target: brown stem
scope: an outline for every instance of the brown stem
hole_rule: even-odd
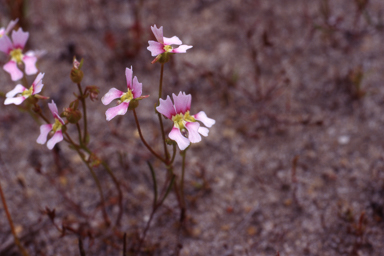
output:
[[[169,159],[169,154],[168,150],[166,146],[165,135],[162,119],[162,117],[160,113],[158,113],[158,116],[160,124],[163,143],[164,148],[164,152],[166,161],[170,160]],[[161,66],[160,80],[159,85],[158,105],[160,105],[160,100],[162,96],[162,85],[163,79],[164,63],[162,63]]]
[[[140,126],[135,109],[133,109],[133,113],[134,113],[135,120],[138,130],[140,137],[143,143],[151,153],[165,164],[167,165],[168,163],[168,161],[163,159],[163,158],[154,151],[145,140],[142,134]]]

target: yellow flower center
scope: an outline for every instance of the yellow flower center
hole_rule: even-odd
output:
[[[31,86],[29,89],[22,92],[21,95],[27,98],[28,97],[32,95],[33,91],[33,87]]]
[[[171,52],[173,50],[172,46],[168,45],[165,45],[163,49],[166,51],[164,52]]]
[[[22,50],[20,49],[15,49],[10,52],[10,53],[12,60],[13,60],[19,64],[22,62],[22,59],[24,55],[22,54]]]
[[[175,126],[181,130],[185,129],[185,124],[188,122],[194,122],[196,121],[194,117],[190,115],[189,111],[188,111],[184,114],[180,113],[172,117],[172,121],[173,121]]]
[[[59,120],[55,118],[55,122],[52,128],[52,131],[55,132],[59,130],[61,130],[62,126],[62,124]]]
[[[128,92],[123,94],[121,98],[120,99],[121,102],[130,102],[133,98],[133,94],[131,90],[129,89],[128,88]]]

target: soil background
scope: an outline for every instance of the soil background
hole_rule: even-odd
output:
[[[147,41],[154,40],[150,25],[163,26],[165,37],[178,36],[185,44],[194,46],[185,54],[177,54],[165,65],[163,97],[182,91],[192,94],[191,114],[203,110],[216,121],[208,136],[188,150],[185,188],[188,208],[186,227],[178,237],[179,210],[175,196],[171,194],[157,213],[146,238],[142,255],[174,255],[179,242],[182,247],[179,255],[285,255],[384,255],[384,114],[384,22],[384,2],[380,0],[289,0],[197,0],[185,1],[57,0],[12,1],[0,0],[0,23],[5,27],[11,19],[20,18],[19,24],[30,33],[27,49],[46,51],[38,63],[39,70],[45,74],[43,94],[53,99],[61,110],[71,102],[77,89],[69,77],[73,55],[84,59],[84,73],[83,86],[95,85],[100,88],[100,98],[112,87],[125,90],[125,68],[132,66],[134,74],[143,85],[143,94],[150,94],[149,98],[141,101],[137,111],[145,138],[158,152],[162,151],[157,116],[153,110],[157,94],[161,65],[152,63]],[[147,161],[151,162],[161,182],[166,178],[166,168],[154,159],[139,139],[132,112],[107,123],[104,112],[108,109],[100,101],[88,102],[90,142],[89,147],[107,161],[123,186],[124,213],[121,225],[114,229],[104,227],[100,207],[100,201],[94,181],[79,157],[63,141],[52,151],[36,143],[40,126],[25,112],[13,105],[0,107],[0,179],[19,235],[31,255],[79,255],[78,236],[82,238],[86,255],[121,255],[123,247],[122,233],[126,232],[128,249],[136,245],[151,211],[153,188]],[[96,168],[106,196],[108,214],[114,219],[118,211],[116,190],[110,178],[101,168]],[[3,207],[0,207],[0,255],[17,255]],[[78,234],[68,231],[63,238],[45,213],[47,208],[56,211],[55,223],[70,225]],[[0,71],[1,92],[8,92],[16,85],[5,71]],[[177,154],[176,173],[180,175],[181,157]],[[46,115],[51,117],[45,101],[39,101]],[[77,135],[73,126],[67,130],[73,136]],[[165,119],[166,130],[170,130],[172,124]],[[1,64],[8,59],[2,54]],[[28,80],[31,84],[35,76],[29,76]]]

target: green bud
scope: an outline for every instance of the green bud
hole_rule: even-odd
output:
[[[70,123],[76,124],[81,119],[82,115],[80,111],[79,110],[75,110],[71,108],[65,108],[63,113],[62,114],[68,121]]]
[[[129,102],[128,110],[132,110],[138,107],[139,103],[139,101],[137,100],[133,100]]]

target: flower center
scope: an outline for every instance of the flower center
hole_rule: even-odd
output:
[[[62,126],[62,124],[59,120],[55,118],[55,122],[52,128],[52,130],[54,133],[59,130],[61,130]]]
[[[188,111],[184,114],[180,113],[172,117],[172,121],[174,121],[174,125],[181,130],[185,129],[185,124],[188,122],[194,122],[196,121],[194,117],[190,115],[189,111]]]
[[[133,94],[131,90],[129,89],[128,88],[128,92],[123,94],[120,99],[121,102],[130,102],[133,98]]]
[[[21,95],[27,98],[28,97],[32,95],[33,93],[33,88],[32,85],[29,89],[22,92]]]
[[[12,60],[13,60],[18,63],[18,64],[22,62],[23,54],[22,55],[22,50],[20,49],[15,49],[10,52],[10,53]]]
[[[173,48],[171,45],[165,45],[163,49],[166,51],[164,52],[170,52],[174,49]]]

